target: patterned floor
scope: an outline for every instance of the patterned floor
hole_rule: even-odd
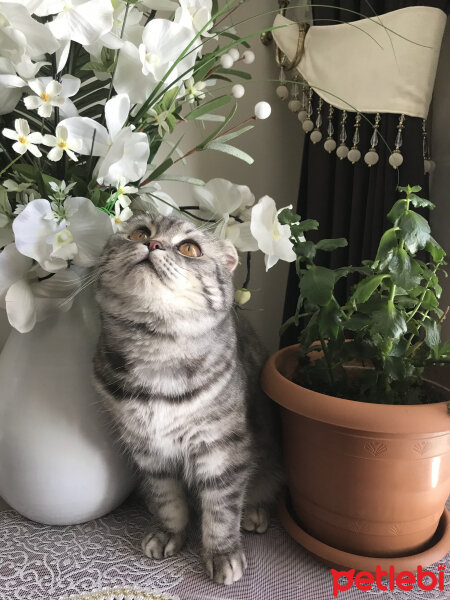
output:
[[[178,556],[158,562],[148,559],[141,553],[140,542],[149,520],[144,508],[135,501],[130,501],[113,513],[101,519],[77,526],[65,527],[43,526],[27,520],[10,509],[0,511],[0,600],[54,600],[63,595],[87,593],[96,588],[119,586],[134,586],[150,590],[159,590],[184,600],[332,600],[332,578],[329,570],[319,563],[285,534],[277,522],[273,521],[268,532],[262,536],[246,534],[244,540],[249,565],[245,576],[231,587],[218,586],[210,582],[205,575],[199,556],[198,540],[194,534],[187,548]],[[373,586],[372,591],[363,592],[353,588],[338,595],[341,600],[389,600],[450,599],[450,553],[446,557],[445,592],[415,590],[408,592],[398,590],[382,592]]]

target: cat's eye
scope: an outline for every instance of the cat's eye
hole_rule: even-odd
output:
[[[129,236],[130,241],[145,243],[150,237],[150,232],[148,229],[144,228],[140,228],[132,232]]]
[[[192,242],[183,242],[178,248],[178,250],[182,255],[195,258],[202,256],[202,253],[199,247],[199,246]]]

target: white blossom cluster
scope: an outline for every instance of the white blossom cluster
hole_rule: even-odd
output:
[[[162,188],[159,182],[171,178],[195,185],[193,194],[198,203],[197,217],[215,222],[217,236],[232,240],[240,252],[263,251],[268,269],[279,259],[291,261],[295,259],[289,240],[289,228],[278,223],[275,201],[265,195],[257,204],[248,187],[217,178],[206,183],[172,173],[172,166],[195,151],[217,150],[251,162],[251,157],[227,142],[251,128],[246,122],[270,116],[270,104],[257,102],[253,115],[240,124],[226,129],[228,118],[209,114],[245,95],[244,85],[231,83],[227,94],[213,95],[217,79],[233,80],[235,62],[251,65],[255,57],[241,38],[222,37],[219,24],[226,14],[213,19],[213,0],[17,0],[0,2],[0,306],[6,309],[10,324],[21,332],[29,331],[41,320],[58,310],[68,310],[83,284],[84,270],[95,265],[108,237],[140,210],[166,215],[182,209]],[[220,127],[190,152],[165,139],[179,123],[198,119],[219,121]],[[170,153],[163,150],[172,143]]]

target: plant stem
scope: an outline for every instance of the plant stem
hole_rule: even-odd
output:
[[[328,350],[327,346],[322,336],[320,336],[320,342],[324,356],[327,366],[329,380],[332,387],[334,388],[335,384],[335,382],[333,374],[333,370]]]
[[[22,157],[22,156],[20,153],[16,158],[11,161],[1,172],[0,170],[0,176],[4,174],[14,163]]]

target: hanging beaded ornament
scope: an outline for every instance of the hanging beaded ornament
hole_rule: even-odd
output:
[[[285,73],[285,69],[282,65],[280,69],[280,74],[279,78],[280,84],[276,89],[276,93],[278,97],[282,100],[286,100],[289,96],[289,92],[288,88],[285,83],[286,79]]]
[[[288,107],[292,112],[299,112],[302,106],[302,104],[299,98],[299,86],[296,75],[294,75],[294,82],[291,87],[291,93],[290,91],[291,100],[289,100]]]
[[[429,174],[433,173],[435,169],[435,162],[431,158],[430,150],[428,141],[428,137],[426,129],[426,121],[427,120],[423,119],[422,124],[423,149],[424,167],[424,173]]]
[[[312,88],[309,88],[308,97],[307,109],[306,114],[306,118],[303,122],[302,126],[304,131],[307,133],[311,132],[314,128],[314,124],[311,118],[313,113],[312,101],[313,97],[313,92]]]
[[[347,138],[346,124],[347,116],[347,111],[343,109],[340,124],[339,138],[340,144],[337,149],[336,152],[337,155],[341,160],[347,157],[349,149],[345,143]]]
[[[361,116],[358,112],[355,116],[355,120],[354,127],[355,127],[353,137],[353,145],[347,155],[348,160],[353,164],[360,160],[361,156],[361,152],[359,151],[358,146],[360,139],[359,128],[360,126]]]
[[[370,141],[370,147],[369,151],[365,154],[364,159],[365,163],[370,167],[376,164],[379,160],[379,155],[376,150],[376,146],[378,145],[378,130],[381,119],[380,113],[376,113],[374,128]]]
[[[329,105],[328,117],[327,132],[328,136],[324,143],[324,149],[329,153],[333,152],[336,148],[336,142],[333,138],[334,128],[332,120],[334,111],[334,107],[331,105]]]
[[[317,109],[317,115],[315,123],[315,127],[310,136],[311,142],[314,144],[318,143],[322,138],[322,134],[320,130],[322,123],[322,117],[321,113],[323,104],[322,98],[319,98]]]
[[[305,85],[304,87],[303,85],[302,95],[301,106],[300,110],[297,115],[300,122],[303,124],[307,117],[307,111],[308,101],[309,87]]]
[[[404,127],[405,115],[401,113],[397,127],[397,133],[395,141],[395,147],[392,153],[389,158],[389,164],[396,170],[403,162],[403,156],[400,151],[400,146],[401,148],[403,142],[402,137],[402,131]]]

